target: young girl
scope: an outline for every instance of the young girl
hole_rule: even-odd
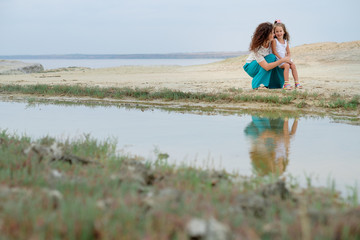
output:
[[[276,20],[274,24],[274,33],[275,35],[271,45],[272,45],[272,52],[276,55],[277,59],[281,59],[285,57],[286,56],[290,57],[290,51],[288,43],[290,39],[289,33],[288,33],[284,24],[279,21],[281,20]],[[284,69],[284,80],[285,82],[283,88],[287,90],[291,90],[292,88],[289,82],[289,69],[291,69],[292,73],[295,83],[295,88],[301,89],[302,87],[299,81],[297,71],[295,64],[291,61],[292,62],[284,63],[278,66],[283,69]]]
[[[267,22],[259,24],[256,29],[252,38],[250,45],[250,54],[246,61],[246,64],[242,67],[248,74],[252,79],[252,89],[278,88],[282,88],[284,84],[284,77],[283,70],[278,67],[281,63],[290,63],[290,57],[286,56],[283,58],[277,60],[275,55],[271,53],[271,44],[270,44],[273,39],[273,24]]]

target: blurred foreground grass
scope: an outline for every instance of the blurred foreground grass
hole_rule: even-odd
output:
[[[345,199],[334,189],[308,187],[304,189],[299,187],[295,179],[282,179],[276,176],[256,177],[239,176],[219,171],[197,169],[185,166],[173,166],[167,163],[167,155],[159,152],[157,161],[150,163],[135,157],[119,155],[116,150],[116,143],[110,141],[100,142],[87,136],[80,140],[57,142],[49,137],[33,140],[25,136],[10,135],[3,130],[0,134],[0,239],[240,239],[360,239],[360,210],[356,191],[350,199]]]

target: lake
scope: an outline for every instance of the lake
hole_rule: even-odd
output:
[[[360,182],[360,150],[359,146],[360,126],[338,123],[327,117],[303,117],[296,119],[268,118],[243,114],[224,115],[220,114],[197,114],[189,112],[172,112],[156,108],[144,109],[115,106],[91,106],[75,105],[69,106],[45,104],[30,105],[23,102],[12,102],[0,101],[0,129],[6,129],[8,133],[25,134],[35,139],[49,135],[58,139],[75,139],[83,137],[87,134],[99,140],[116,139],[119,153],[142,156],[149,160],[156,160],[156,151],[169,154],[168,162],[179,164],[184,163],[190,165],[206,168],[224,169],[230,172],[235,172],[244,175],[258,174],[265,175],[272,172],[287,174],[297,177],[304,183],[307,176],[311,176],[315,185],[327,185],[330,179],[334,179],[339,189],[346,191],[346,186],[354,186]]]
[[[184,66],[205,64],[220,61],[225,59],[212,58],[214,59],[15,59],[15,60],[24,62],[33,63],[39,63],[43,65],[44,69],[51,69],[71,67],[78,67],[99,68],[103,68],[123,66],[143,66],[166,65],[175,65]]]

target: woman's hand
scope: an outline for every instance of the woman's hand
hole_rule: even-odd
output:
[[[290,57],[286,56],[285,57],[280,59],[275,62],[268,63],[266,60],[259,62],[259,64],[264,70],[268,71],[278,66],[282,63],[291,63],[291,61]]]
[[[285,56],[285,57],[280,59],[281,61],[281,63],[287,63],[291,64],[292,62],[290,56]]]

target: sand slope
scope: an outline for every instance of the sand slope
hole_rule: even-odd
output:
[[[16,75],[0,75],[0,84],[59,84],[89,86],[137,87],[141,88],[146,87],[157,89],[165,88],[174,89],[185,91],[212,92],[224,91],[230,88],[241,88],[247,91],[251,91],[251,78],[242,70],[247,55],[210,64],[184,67],[178,66],[156,66],[150,67],[128,66],[114,68],[96,69],[89,69],[61,70],[56,72]],[[328,95],[334,92],[347,95],[353,95],[360,94],[360,41],[338,43],[332,42],[309,44],[295,47],[291,49],[293,61],[297,64],[300,80],[304,87],[303,91],[316,92],[320,94]]]

